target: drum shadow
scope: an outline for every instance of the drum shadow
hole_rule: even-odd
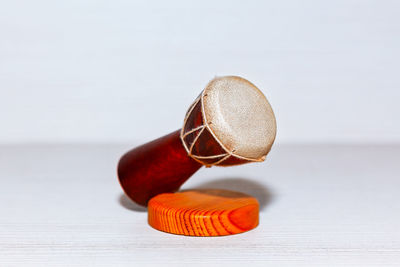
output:
[[[139,205],[134,202],[128,197],[123,193],[121,193],[118,200],[120,205],[129,210],[140,212],[146,212],[147,210],[147,208]]]
[[[237,177],[239,178],[222,178],[212,181],[206,182],[194,188],[186,188],[181,191],[192,191],[194,190],[205,191],[206,188],[209,195],[213,191],[217,191],[217,189],[236,191],[237,192],[246,194],[255,197],[258,201],[260,205],[260,210],[264,210],[273,200],[273,195],[271,190],[264,185],[260,183],[253,180]],[[134,202],[122,192],[118,200],[120,205],[126,209],[138,212],[146,212],[147,208],[139,205]],[[218,192],[219,195],[224,192]]]
[[[272,191],[264,185],[260,183],[253,180],[237,177],[239,178],[222,178],[212,181],[206,182],[194,188],[187,189],[189,190],[194,189],[192,190],[201,189],[219,189],[230,190],[240,192],[255,197],[258,201],[260,205],[260,210],[264,210],[266,206],[272,203],[274,197]]]

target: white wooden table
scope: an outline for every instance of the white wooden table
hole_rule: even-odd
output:
[[[0,266],[128,266],[159,265],[189,266],[196,265],[268,266],[288,265],[299,266],[330,266],[347,265],[370,266],[400,266],[400,146],[337,146],[319,145],[275,146],[267,162],[236,167],[203,169],[188,181],[183,188],[210,187],[238,190],[256,196],[261,204],[260,224],[255,230],[234,236],[211,238],[200,238],[171,235],[154,230],[147,225],[145,210],[130,202],[122,193],[116,177],[116,166],[119,156],[133,145],[13,145],[0,147]]]

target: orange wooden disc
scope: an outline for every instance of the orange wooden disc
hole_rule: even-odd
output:
[[[259,213],[259,205],[257,200],[253,197],[237,192],[225,190],[213,189],[206,189],[202,190],[191,190],[175,193],[166,193],[155,196],[148,202],[148,223],[155,229],[169,233],[190,236],[219,236],[230,235],[244,232],[253,229],[258,225]]]

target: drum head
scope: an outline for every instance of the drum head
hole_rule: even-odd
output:
[[[272,109],[268,101],[261,91],[254,85],[245,79],[235,76],[227,76],[214,78],[206,87],[202,93],[202,112],[204,122],[224,149],[233,155],[244,159],[258,161],[263,160],[270,150],[276,135],[276,120]]]

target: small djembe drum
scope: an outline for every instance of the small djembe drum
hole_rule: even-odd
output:
[[[233,208],[230,213],[240,214],[240,210],[245,210],[247,215],[252,221],[234,230],[235,233],[254,228],[258,222],[258,203],[254,198],[238,193],[221,192],[218,197],[214,190],[212,194],[201,192],[187,192],[172,194],[163,194],[176,192],[184,182],[202,166],[229,166],[247,163],[264,161],[274,141],[276,133],[276,122],[271,106],[261,91],[254,85],[245,79],[234,76],[213,78],[187,111],[182,129],[131,150],[122,157],[118,166],[118,175],[120,183],[126,194],[138,204],[146,206],[151,198],[149,209],[149,221],[152,226],[160,230],[174,233],[192,235],[202,235],[198,232],[180,231],[178,226],[173,231],[171,225],[164,225],[166,213],[162,209],[177,210],[191,209],[190,203],[197,207],[202,203],[210,203],[210,200]],[[222,235],[209,230],[212,234],[205,235]],[[240,216],[236,216],[236,227],[239,221]],[[255,206],[249,211],[249,205]],[[208,217],[202,212],[202,218]],[[212,205],[214,210],[218,210],[215,206]],[[225,234],[232,233],[226,230]],[[183,201],[185,208],[181,207]]]

